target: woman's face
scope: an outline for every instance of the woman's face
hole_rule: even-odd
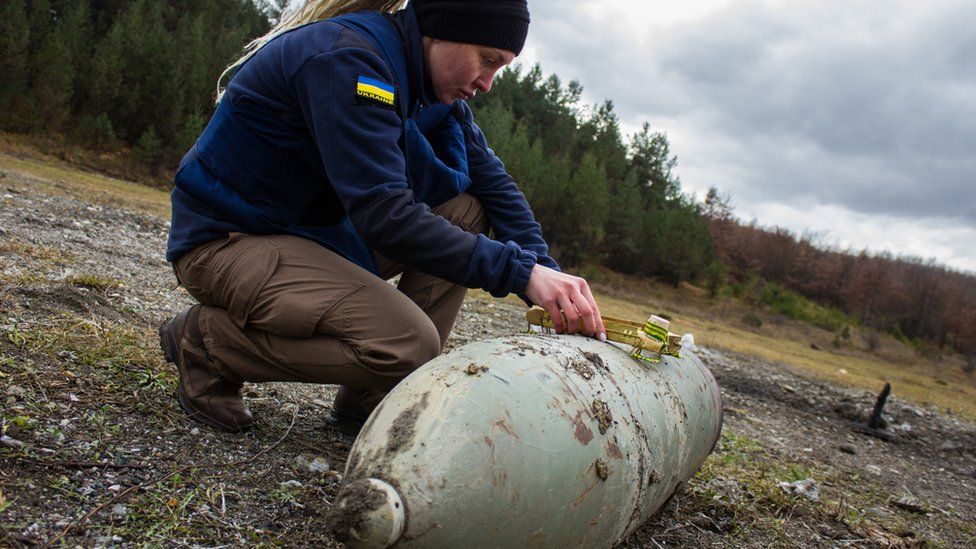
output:
[[[486,92],[490,90],[493,79],[497,71],[514,60],[515,54],[505,50],[477,45],[460,43],[423,37],[425,59],[432,83],[434,95],[439,102],[450,105],[457,99],[470,99],[479,91]]]

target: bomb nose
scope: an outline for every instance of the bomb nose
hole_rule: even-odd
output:
[[[352,549],[367,548],[384,548],[392,546],[402,535],[405,524],[405,513],[403,501],[396,489],[385,481],[370,478],[352,482],[343,487],[339,493],[327,520],[336,539]]]

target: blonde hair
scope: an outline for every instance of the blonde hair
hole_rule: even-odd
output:
[[[242,56],[227,67],[218,78],[217,85],[217,104],[221,99],[226,89],[221,84],[224,80],[249,59],[262,47],[276,37],[292,29],[311,23],[349,13],[367,10],[392,13],[401,9],[407,4],[407,0],[306,0],[298,10],[284,12],[281,19],[268,33],[249,42],[244,48]]]

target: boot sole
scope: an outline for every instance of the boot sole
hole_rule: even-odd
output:
[[[349,417],[348,415],[340,412],[333,411],[325,417],[325,424],[345,434],[355,437],[360,433],[365,424],[365,419],[361,420]]]
[[[175,340],[173,332],[175,317],[160,326],[159,330],[160,342],[160,347],[167,362],[176,365],[179,380],[177,391],[177,400],[183,410],[191,419],[230,433],[240,433],[249,430],[252,425],[240,426],[230,426],[216,420],[202,413],[190,404],[185,394],[180,373],[181,367],[176,359]]]

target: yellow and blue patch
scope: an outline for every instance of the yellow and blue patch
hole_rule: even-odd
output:
[[[359,74],[356,87],[356,100],[357,104],[369,104],[382,106],[393,110],[395,103],[395,87],[390,84],[371,78]]]

